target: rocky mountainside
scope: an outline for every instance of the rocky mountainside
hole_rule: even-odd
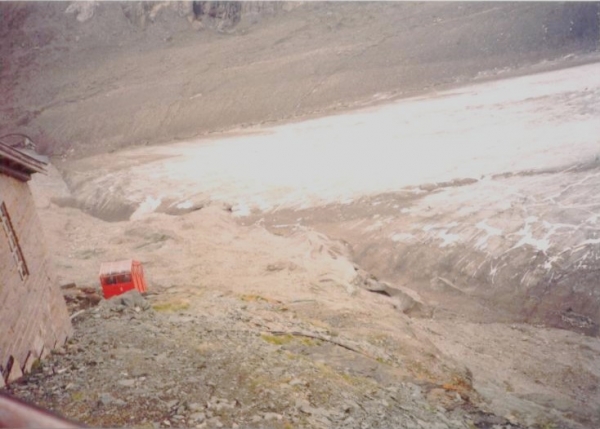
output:
[[[52,199],[69,191],[53,168],[48,177],[35,177],[32,186],[48,241],[54,246],[53,259],[75,322],[75,336],[22,381],[9,386],[10,393],[92,426],[178,427],[361,428],[367,427],[448,428],[597,428],[597,414],[600,346],[597,339],[562,330],[546,329],[518,323],[479,323],[427,315],[404,295],[386,296],[387,287],[349,260],[350,247],[305,227],[290,234],[271,234],[259,225],[240,226],[228,208],[215,203],[177,216],[157,212],[137,220],[107,223],[74,208],[54,206]],[[143,261],[151,293],[145,299],[133,293],[107,301],[101,300],[96,289],[98,263],[109,258],[121,258],[131,254]]]
[[[2,101],[0,107],[0,133],[21,132],[31,135],[45,153],[83,155],[131,145],[164,142],[217,131],[335,111],[460,83],[477,78],[487,78],[521,70],[528,65],[598,49],[598,3],[490,3],[234,2],[67,2],[0,3]]]
[[[61,284],[75,284],[96,294],[98,266],[103,261],[134,257],[143,262],[148,276],[154,313],[101,307],[74,313],[78,333],[66,350],[14,391],[21,396],[93,425],[118,425],[133,417],[132,424],[160,426],[179,425],[239,425],[375,427],[374,414],[384,426],[419,427],[441,422],[439,427],[598,427],[600,338],[597,292],[597,190],[599,183],[598,147],[600,103],[598,63],[469,86],[349,113],[209,139],[129,149],[61,162],[61,171],[34,178],[31,184]],[[346,411],[346,400],[362,405],[361,411]],[[269,399],[257,403],[252,395]]]
[[[141,296],[134,300],[128,297],[106,301],[76,317],[77,334],[64,349],[60,349],[22,384],[12,386],[12,392],[27,400],[61,411],[72,419],[92,425],[152,428],[183,427],[218,428],[254,427],[258,428],[397,427],[426,428],[432,427],[466,429],[473,426],[516,429],[521,427],[513,417],[497,416],[475,405],[475,394],[464,375],[456,374],[448,380],[447,386],[431,381],[408,378],[395,365],[370,355],[383,353],[384,347],[364,341],[354,343],[328,330],[291,317],[279,317],[283,305],[268,302],[263,298],[225,296],[207,293],[193,315],[179,305],[155,304],[156,312]],[[227,310],[217,315],[209,306]]]
[[[76,334],[9,392],[91,426],[325,428],[329,427],[486,428],[599,428],[600,308],[598,301],[598,147],[600,104],[598,3],[216,2],[0,2],[0,134],[19,131],[31,137],[40,151],[53,155],[48,176],[36,175],[30,183],[59,282],[71,308]],[[129,257],[143,262],[150,293],[102,300],[97,277],[100,263]],[[270,128],[261,124],[314,117],[319,118]]]

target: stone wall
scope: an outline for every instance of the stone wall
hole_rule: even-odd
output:
[[[7,236],[3,228],[0,232],[0,333],[0,367],[4,380],[9,382],[19,377],[22,371],[28,372],[36,359],[42,358],[55,346],[62,345],[72,332],[72,328],[64,299],[54,279],[53,271],[48,259],[44,235],[28,184],[0,174],[0,204],[4,203],[28,269],[28,275],[23,279],[19,273],[9,245]]]

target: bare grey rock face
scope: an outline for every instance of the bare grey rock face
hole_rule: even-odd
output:
[[[85,2],[73,2],[66,8],[65,13],[70,14],[74,14],[75,18],[80,22],[85,22],[92,18],[95,10],[98,5],[98,1],[87,1]]]
[[[150,304],[142,295],[138,290],[131,290],[123,294],[111,298],[100,303],[102,309],[106,308],[115,311],[122,311],[126,309],[136,310],[134,309],[136,308],[143,310],[147,310],[150,308]]]
[[[197,412],[192,414],[188,417],[193,421],[198,423],[202,423],[206,418],[206,416],[205,414],[200,412]]]

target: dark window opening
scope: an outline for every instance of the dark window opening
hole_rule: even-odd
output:
[[[18,239],[9,216],[8,211],[4,202],[0,203],[0,220],[3,229],[8,241],[10,250],[18,270],[21,279],[24,280],[28,277],[29,273]]]

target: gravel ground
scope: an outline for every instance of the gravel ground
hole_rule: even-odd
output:
[[[375,356],[385,354],[385,350],[365,342],[357,342],[286,315],[276,304],[254,300],[247,301],[216,295],[205,298],[205,306],[227,308],[217,316],[188,311],[159,304],[152,306],[138,294],[130,294],[123,306],[121,296],[77,312],[74,321],[77,334],[24,380],[10,387],[10,392],[23,399],[60,412],[69,418],[94,426],[179,427],[271,427],[276,428],[309,427],[314,428],[335,427],[354,428],[377,427],[427,428],[518,427],[507,420],[481,411],[470,400],[469,395],[475,395],[467,384],[461,389],[414,380],[399,375],[394,363]],[[273,313],[269,318],[259,316],[266,310]],[[361,364],[346,366],[358,359]],[[385,372],[385,377],[372,375]]]

